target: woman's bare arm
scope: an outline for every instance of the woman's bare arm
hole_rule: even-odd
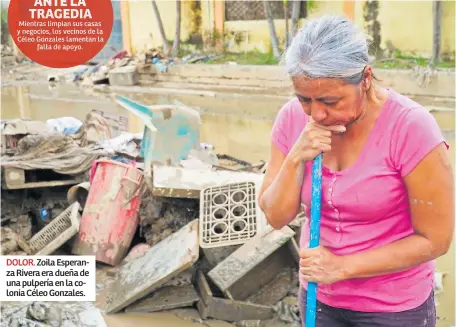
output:
[[[452,241],[454,228],[454,188],[453,173],[445,145],[440,145],[424,158],[411,173],[404,177],[409,196],[412,221],[415,233],[410,236],[385,246],[359,253],[343,257],[345,274],[344,278],[355,278],[370,277],[405,270],[434,259],[445,254],[448,250]]]
[[[277,229],[279,229],[291,222],[296,216],[299,211],[301,191],[304,171],[304,165],[302,161],[296,159],[291,155],[287,156],[280,152],[273,142],[271,148],[271,153],[267,171],[265,175],[264,180],[259,196],[259,204],[271,226]]]

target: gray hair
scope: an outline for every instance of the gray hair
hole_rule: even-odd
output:
[[[368,45],[367,39],[362,32],[358,29],[348,20],[343,17],[337,16],[325,16],[308,21],[296,34],[287,50],[283,55],[282,60],[282,64],[284,64],[289,75],[293,76],[305,76],[311,78],[340,78],[349,83],[354,84],[359,83],[362,78],[365,66],[369,64]]]

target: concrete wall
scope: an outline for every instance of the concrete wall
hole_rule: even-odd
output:
[[[242,65],[233,66],[221,65],[191,64],[189,65],[179,65],[169,66],[167,73],[160,73],[156,71],[155,67],[150,65],[140,69],[141,80],[146,81],[177,82],[188,83],[188,88],[191,88],[191,84],[204,84],[246,87],[257,87],[266,89],[270,89],[276,93],[281,93],[292,92],[290,80],[286,75],[282,67],[278,66]],[[375,73],[381,81],[380,84],[384,86],[393,88],[397,91],[406,95],[436,97],[455,98],[455,72],[440,72],[431,78],[429,84],[420,86],[418,76],[409,70],[376,69]]]

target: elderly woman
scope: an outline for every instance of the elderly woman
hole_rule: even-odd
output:
[[[295,97],[282,107],[273,126],[271,158],[260,196],[260,205],[271,225],[279,229],[291,222],[302,207],[310,218],[311,180],[312,159],[323,152],[321,224],[321,247],[308,249],[309,221],[302,227],[300,261],[300,309],[304,319],[305,313],[307,282],[316,282],[319,286],[317,296],[317,327],[355,326],[360,327],[435,326],[436,319],[433,289],[434,260],[448,251],[453,236],[454,210],[453,177],[446,145],[434,117],[419,104],[389,88],[382,88],[374,83],[375,78],[369,62],[368,47],[365,37],[346,19],[339,17],[325,17],[308,22],[297,34],[283,58],[294,87]]]

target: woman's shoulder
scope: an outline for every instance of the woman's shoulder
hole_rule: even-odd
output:
[[[434,123],[435,119],[428,109],[424,106],[407,96],[394,91],[390,89],[390,94],[388,102],[389,109],[389,116],[390,120],[399,125],[406,124],[419,125],[420,123],[424,124],[429,123]]]
[[[286,155],[296,141],[309,119],[305,113],[298,99],[295,97],[291,99],[281,107],[275,119],[272,130],[272,139],[276,146]]]
[[[277,115],[276,120],[281,120],[289,124],[296,124],[304,126],[307,122],[309,118],[303,109],[297,97],[293,97],[293,98],[286,102],[280,109]]]

